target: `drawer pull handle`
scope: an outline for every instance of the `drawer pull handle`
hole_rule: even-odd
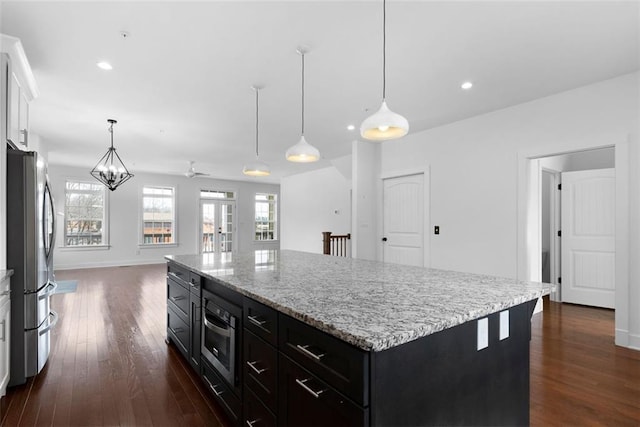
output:
[[[247,316],[247,317],[249,321],[257,326],[262,327],[266,322],[267,321],[262,321],[257,318],[257,317],[250,315]]]
[[[323,356],[327,353],[318,354],[314,353],[308,349],[310,345],[299,345],[299,344],[295,346],[298,350],[318,361],[320,361]]]
[[[173,296],[169,298],[172,302],[176,302],[185,298],[184,296]]]
[[[181,273],[169,272],[168,274],[174,278],[177,279],[181,281],[183,281],[183,280],[180,276],[183,274]]]
[[[326,389],[315,391],[305,384],[310,380],[308,377],[307,379],[301,380],[297,379],[295,380],[298,385],[299,385],[316,398],[319,398],[322,393],[326,391]]]
[[[216,385],[215,387],[206,376],[203,376],[203,377],[205,381],[216,396],[219,397],[224,393],[224,389],[223,391],[219,391],[216,389]]]
[[[254,427],[254,425],[260,421],[262,421],[259,418],[251,421],[247,420],[246,419],[246,423],[248,427]]]
[[[181,332],[182,332],[183,328],[180,327],[176,328],[175,329],[170,327],[169,329],[175,334],[177,334]]]
[[[253,362],[248,361],[246,362],[249,367],[252,368],[255,373],[259,375],[267,370],[268,369],[262,369],[256,368],[255,364],[259,363],[256,361]]]

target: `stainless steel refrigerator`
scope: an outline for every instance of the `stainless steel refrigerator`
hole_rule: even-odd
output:
[[[50,307],[50,298],[56,287],[53,271],[53,256],[55,237],[55,210],[46,172],[46,166],[36,152],[27,152],[8,149],[7,154],[7,268],[15,270],[11,282],[11,345],[10,378],[9,386],[24,384],[27,378],[35,375],[41,371],[47,361],[50,350],[50,331],[57,321],[58,316]]]

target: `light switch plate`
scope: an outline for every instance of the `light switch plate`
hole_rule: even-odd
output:
[[[483,318],[478,320],[477,325],[477,349],[478,351],[488,347],[488,318]]]
[[[499,336],[500,340],[503,340],[509,337],[509,311],[508,310],[500,312],[500,327]]]

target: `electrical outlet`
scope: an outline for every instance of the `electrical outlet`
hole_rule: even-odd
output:
[[[508,310],[500,312],[500,329],[499,336],[500,340],[503,340],[509,337],[509,311]]]
[[[439,235],[440,233],[440,231],[439,226],[435,225],[437,226],[434,226],[434,234]]]
[[[477,349],[478,351],[488,347],[489,343],[488,342],[488,318],[483,318],[478,320],[477,325]]]

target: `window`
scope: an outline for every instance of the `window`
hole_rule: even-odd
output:
[[[176,243],[175,236],[175,220],[174,197],[174,189],[167,187],[156,187],[144,186],[142,197],[142,244],[146,245],[167,244],[172,244]]]
[[[277,195],[273,194],[265,194],[257,193],[255,199],[255,240],[277,240]]]
[[[66,181],[65,188],[65,203],[64,244],[71,247],[104,245],[108,244],[106,230],[105,187],[101,184],[79,181]]]
[[[206,199],[235,199],[235,192],[226,191],[208,190],[201,190],[200,193],[200,197]]]

